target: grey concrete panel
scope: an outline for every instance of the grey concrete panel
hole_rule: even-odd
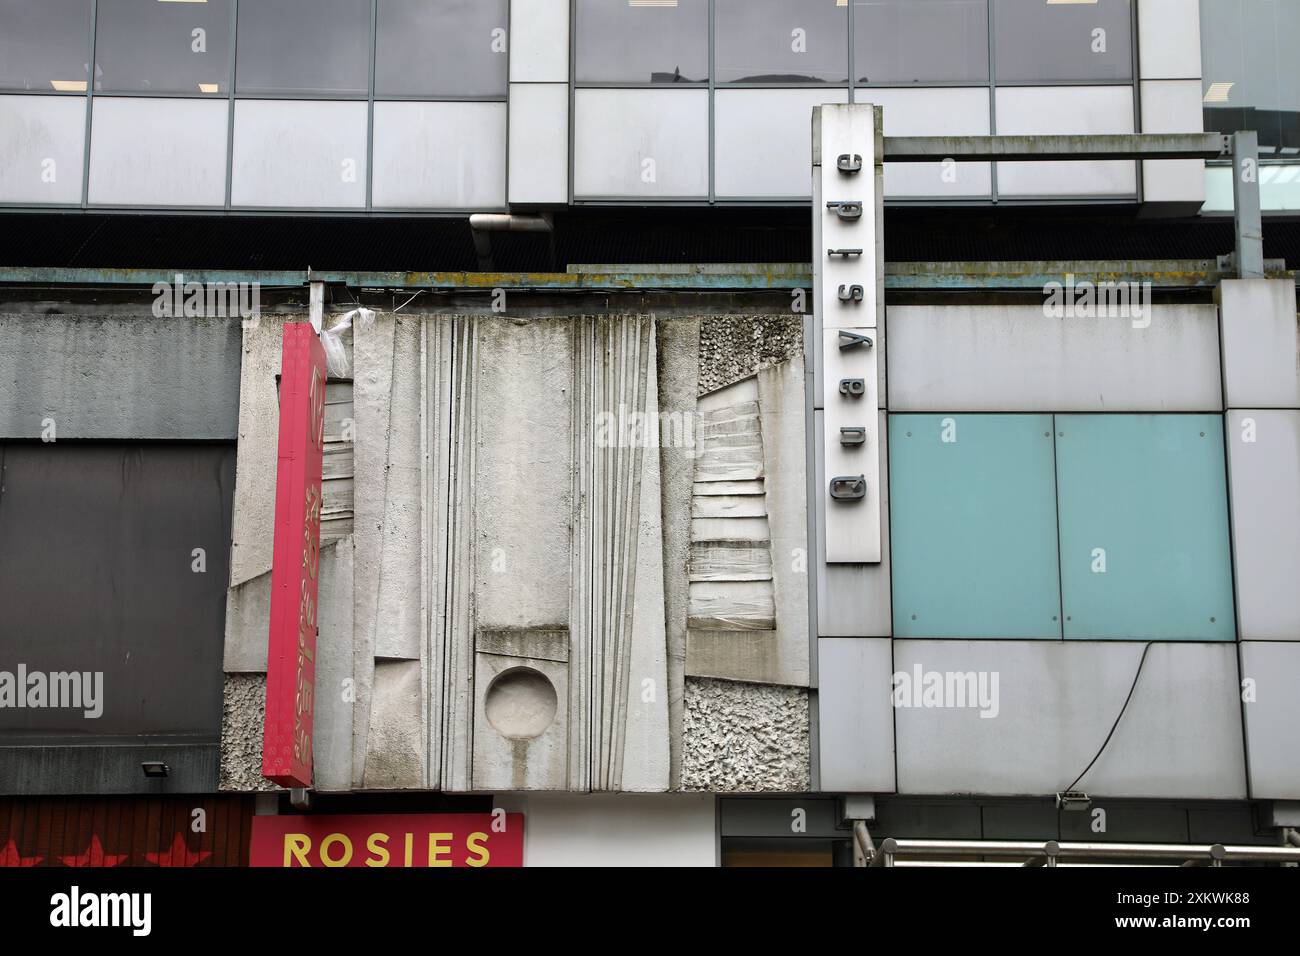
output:
[[[354,555],[353,540],[350,535],[325,544],[321,549],[318,608],[318,628],[315,679],[315,716],[313,740],[313,783],[317,790],[351,790],[353,768],[353,694],[351,688],[353,673],[353,597]]]
[[[881,839],[891,837],[898,839],[980,839],[982,830],[980,806],[972,802],[905,801],[883,799],[877,801],[877,817],[871,831],[878,844]]]
[[[1249,767],[1250,797],[1256,799],[1300,800],[1300,698],[1296,690],[1300,677],[1300,642],[1259,642],[1243,641],[1240,645],[1243,685],[1245,732]]]
[[[1300,410],[1236,409],[1227,413],[1226,447],[1228,459],[1231,521],[1240,637],[1244,640],[1300,640],[1300,497]]]
[[[196,794],[217,792],[220,745],[213,744],[154,744],[134,746],[39,746],[0,748],[0,794],[29,796],[52,794],[82,795],[97,794]],[[166,778],[146,778],[140,766],[144,761],[163,761],[171,770]]]
[[[1231,804],[1222,806],[1194,807],[1187,809],[1188,827],[1188,841],[1193,843],[1256,844],[1277,844],[1277,835],[1261,828],[1257,823],[1254,808],[1249,804]]]
[[[888,311],[891,324],[888,357],[890,376],[889,408],[893,411],[1166,411],[1218,410],[1222,409],[1216,312],[1210,305],[1146,305],[1142,313],[1100,318],[1066,312],[1063,318],[1050,317],[1040,305],[1017,306],[894,306]]]
[[[766,504],[776,608],[777,682],[797,686],[809,686],[807,491],[804,400],[804,364],[798,355],[788,361],[759,370],[757,377],[765,476]]]
[[[889,538],[888,442],[885,410],[879,412],[876,434],[879,438],[880,462],[881,561],[877,564],[823,564],[817,577],[818,595],[817,599],[818,633],[821,637],[876,637],[892,635],[892,617]],[[817,445],[817,465],[816,488],[825,488],[826,479],[821,451],[823,439],[822,412],[816,411],[815,437]],[[818,535],[823,534],[825,517],[824,509],[818,508]],[[822,553],[819,540],[811,554],[814,561]]]
[[[895,706],[899,793],[916,794],[1050,795],[1070,786],[1101,750],[1100,755],[1075,786],[1097,798],[1241,799],[1247,795],[1235,653],[1231,643],[1152,643],[1132,698],[1107,746],[1100,750],[1123,707],[1145,647],[1137,642],[907,640],[894,643],[894,671],[968,675],[984,680],[985,700],[963,707],[957,695],[945,695],[947,707],[907,694],[905,706]]]
[[[981,808],[983,838],[993,840],[1032,840],[1043,841],[1060,838],[1060,822],[1054,800],[1032,802],[992,803]]]
[[[893,669],[891,641],[886,638],[836,638],[820,640],[818,649],[820,676],[818,699],[819,711],[821,788],[826,791],[891,792],[895,789],[894,739],[894,717],[890,699],[891,677]]]
[[[1060,839],[1081,842],[1188,842],[1187,814],[1181,808],[1096,799],[1086,811],[1064,810],[1059,812]]]
[[[840,827],[837,800],[832,798],[802,796],[790,798],[742,798],[724,797],[719,800],[720,835],[724,837],[781,837],[798,836],[849,839],[849,831]]]
[[[240,370],[240,319],[154,319],[146,302],[122,316],[0,314],[0,438],[42,438],[52,420],[56,439],[233,440],[237,434]]]
[[[1291,279],[1223,280],[1217,292],[1222,322],[1223,375],[1226,386],[1226,407],[1231,408],[1300,408],[1300,334],[1297,329],[1296,288]]]

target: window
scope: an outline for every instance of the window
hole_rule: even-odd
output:
[[[709,48],[708,0],[578,0],[576,11],[576,79],[580,82],[634,83],[638,84],[661,83],[706,82],[708,78]]]
[[[379,0],[377,29],[376,94],[383,96],[504,96],[506,92],[508,0],[442,0],[436,4],[425,0]]]
[[[370,4],[353,0],[261,0],[255,3],[242,3],[238,12],[237,93],[270,94],[341,96],[365,96],[369,88]]]
[[[1105,80],[1132,81],[1132,13],[1130,0],[1096,0],[1090,3],[1043,0],[993,0],[996,76],[998,83],[1075,82]]]
[[[87,83],[87,65],[89,52],[90,0],[0,0],[0,89],[38,91],[85,92]]]
[[[160,3],[155,0],[99,0],[97,10],[96,67],[95,90],[106,92],[140,92],[227,95],[229,91],[229,64],[232,0],[207,0],[203,3]]]
[[[764,83],[847,82],[847,5],[837,5],[834,0],[716,0],[715,25],[717,82],[760,82]]]
[[[1064,632],[1066,639],[1232,640],[1236,634],[1230,562],[1222,416],[1214,415],[1075,414],[1055,416]]]
[[[1292,156],[1300,152],[1300,28],[1300,3],[1271,0],[1202,0],[1201,9],[1203,100],[1205,130],[1229,133],[1241,130],[1257,130],[1262,154],[1266,155],[1279,150]]]
[[[954,638],[1061,638],[1051,415],[904,414],[889,416],[890,515],[895,637]]]
[[[102,715],[87,721],[78,710],[39,708],[6,712],[6,743],[143,743],[142,734],[184,735],[196,742],[217,741],[221,724],[223,631],[235,463],[234,443],[148,442],[9,442],[0,447],[5,484],[0,513],[0,637],[7,659],[47,671],[102,671]],[[194,548],[205,551],[206,573],[192,572]]]
[[[855,0],[854,16],[855,74],[859,83],[908,84],[934,82],[961,82],[988,83],[988,0]]]

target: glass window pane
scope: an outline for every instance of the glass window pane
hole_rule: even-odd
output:
[[[1056,416],[1056,457],[1065,638],[1069,639],[1188,640],[1232,640],[1236,637],[1221,415],[1070,414]],[[1097,573],[1098,549],[1105,549],[1106,573]]]
[[[231,0],[207,0],[203,3],[159,2],[155,0],[99,0],[97,11],[96,65],[95,90],[107,92],[142,92],[228,94],[229,62]]]
[[[392,96],[435,96],[506,95],[508,0],[443,0],[434,4],[426,0],[379,0],[377,31],[376,94]]]
[[[1042,0],[993,0],[996,78],[1000,82],[1084,81],[1093,80],[1132,80],[1132,6],[1130,0],[1098,0],[1094,3],[1053,3]]]
[[[847,2],[842,7],[833,0],[717,0],[715,17],[716,43],[715,64],[718,82],[847,82]]]
[[[708,0],[578,0],[576,10],[576,77],[579,82],[665,83],[703,81],[708,80]]]
[[[1204,128],[1209,131],[1230,132],[1241,130],[1257,130],[1261,147],[1284,148],[1294,153],[1300,145],[1300,3],[1266,0],[1203,0],[1201,7]]]
[[[1059,639],[1061,635],[1052,427],[1051,415],[985,414],[894,414],[889,416],[890,514],[894,628],[896,637],[954,638]]]
[[[86,89],[90,31],[90,0],[0,0],[0,89],[44,91],[82,91]]]
[[[854,18],[855,72],[860,83],[988,82],[988,17],[987,0],[855,0]]]
[[[262,0],[241,4],[238,17],[237,92],[342,95],[365,95],[369,87],[370,4],[364,0]]]

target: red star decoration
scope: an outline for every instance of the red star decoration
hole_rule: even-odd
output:
[[[177,832],[170,848],[164,851],[146,853],[146,859],[160,867],[188,867],[195,866],[211,855],[211,851],[190,851],[181,832]]]
[[[18,850],[15,842],[11,839],[0,852],[0,867],[33,867],[44,858],[40,856],[23,857]]]
[[[74,867],[115,867],[127,858],[128,854],[106,854],[97,834],[92,834],[91,843],[84,854],[65,856],[59,857],[65,866]]]

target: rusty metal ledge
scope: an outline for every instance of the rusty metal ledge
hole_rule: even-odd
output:
[[[580,265],[562,273],[282,271],[91,269],[0,267],[0,286],[152,287],[160,283],[257,283],[264,289],[299,289],[315,281],[361,289],[424,289],[460,293],[501,289],[556,292],[671,290],[705,292],[781,290],[811,287],[811,267],[801,263],[778,264]],[[976,262],[887,262],[884,281],[888,291],[963,290],[1040,290],[1049,282],[1114,282],[1123,281],[1150,282],[1153,289],[1210,289],[1232,274],[1221,269],[1214,259],[1193,260],[1035,261]],[[1279,259],[1265,263],[1269,277],[1295,277]]]

